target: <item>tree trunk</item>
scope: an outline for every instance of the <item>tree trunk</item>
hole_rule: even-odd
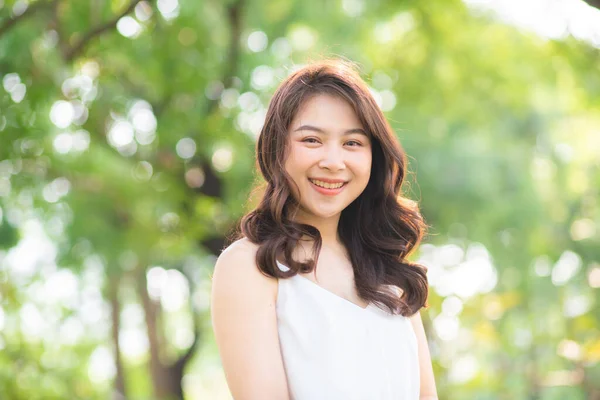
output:
[[[199,329],[195,327],[194,341],[187,351],[174,362],[169,364],[164,361],[161,356],[165,354],[163,347],[164,343],[159,340],[161,329],[159,321],[160,310],[160,305],[149,297],[147,290],[147,284],[145,273],[145,269],[141,268],[140,275],[137,280],[138,284],[138,291],[142,305],[144,310],[147,334],[149,345],[150,360],[149,365],[153,388],[155,398],[159,400],[184,400],[184,395],[182,385],[182,381],[185,367],[195,352],[197,348],[200,338]]]
[[[111,308],[112,332],[113,342],[113,352],[116,368],[116,374],[114,382],[114,389],[113,400],[124,400],[127,398],[127,394],[125,386],[125,380],[124,369],[121,354],[121,349],[119,336],[120,326],[120,315],[121,307],[118,295],[119,289],[119,281],[118,277],[111,277],[110,279],[108,291]]]
[[[145,319],[147,335],[149,343],[149,348],[150,358],[149,365],[154,394],[157,399],[171,399],[169,387],[167,373],[159,355],[162,353],[161,344],[159,341],[158,324],[158,314],[160,311],[159,305],[149,297],[147,290],[147,282],[145,274],[145,269],[141,267],[139,279],[137,279],[138,285],[138,292],[143,307]]]

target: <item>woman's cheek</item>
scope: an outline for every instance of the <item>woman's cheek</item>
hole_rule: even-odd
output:
[[[372,157],[370,153],[364,153],[353,158],[354,162],[353,164],[361,169],[366,169],[364,170],[370,169],[370,167],[372,163]]]
[[[297,149],[296,153],[297,155],[296,159],[298,163],[303,164],[304,164],[309,160],[313,158],[314,158],[317,153],[316,149],[312,149],[307,147],[302,146]]]

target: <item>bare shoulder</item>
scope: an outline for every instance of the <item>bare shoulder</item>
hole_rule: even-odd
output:
[[[227,254],[232,254],[250,255],[254,256],[259,246],[253,243],[249,239],[244,237],[233,242],[228,247],[224,249],[219,258]]]
[[[245,273],[252,274],[250,270],[259,269],[257,268],[252,268],[252,266],[256,267],[255,262],[255,258],[258,246],[245,237],[232,243],[222,251],[217,260],[215,267],[215,275],[218,271],[221,274],[233,272],[240,273]]]
[[[258,268],[255,261],[256,253],[259,246],[253,243],[245,237],[234,242],[225,249],[218,258],[214,270],[212,278],[213,286],[213,290],[228,293],[250,294],[254,293],[259,294],[264,301],[266,296],[272,296],[275,300],[277,291],[277,280],[262,273]]]
[[[279,345],[276,310],[277,280],[262,273],[256,265],[255,258],[258,246],[244,238],[233,243],[221,253],[216,263],[212,279],[211,310],[211,318],[216,341],[222,361],[224,371],[233,399],[289,399],[285,373]]]
[[[419,363],[420,375],[420,390],[421,398],[425,398],[433,400],[438,398],[431,358],[428,343],[421,316],[421,309],[409,318],[411,322],[417,339]]]

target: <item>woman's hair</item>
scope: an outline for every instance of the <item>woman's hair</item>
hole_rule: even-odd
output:
[[[391,313],[410,316],[426,305],[428,286],[425,267],[408,261],[406,257],[420,241],[426,228],[416,204],[401,195],[400,190],[405,175],[406,157],[395,135],[365,83],[349,62],[337,60],[328,60],[303,66],[284,80],[272,97],[256,147],[257,163],[264,180],[262,197],[257,207],[242,218],[235,238],[246,237],[258,246],[256,262],[262,272],[275,278],[288,278],[299,272],[311,272],[316,266],[322,243],[320,233],[315,227],[293,221],[293,216],[298,204],[289,187],[293,182],[283,166],[289,153],[289,129],[292,121],[302,104],[313,96],[321,94],[333,95],[349,103],[370,137],[372,144],[372,164],[370,178],[366,188],[341,214],[338,227],[338,234],[349,255],[353,267],[357,290],[361,298],[388,308]],[[300,239],[308,237],[313,240],[313,259],[303,262],[293,260],[292,254]],[[290,271],[281,271],[275,262],[282,257]]]

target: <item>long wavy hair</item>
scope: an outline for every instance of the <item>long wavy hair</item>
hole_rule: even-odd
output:
[[[400,191],[406,172],[406,156],[394,133],[368,88],[352,64],[339,60],[327,60],[304,66],[287,77],[280,85],[271,99],[263,126],[256,145],[257,166],[265,181],[260,187],[262,194],[259,204],[242,218],[232,240],[245,237],[259,246],[256,255],[256,264],[265,275],[284,280],[301,272],[310,272],[315,270],[322,244],[320,233],[314,226],[294,222],[294,213],[299,204],[292,194],[289,186],[294,183],[283,166],[289,153],[289,128],[296,113],[305,101],[315,95],[324,94],[337,96],[350,104],[372,141],[372,164],[370,178],[365,190],[341,212],[338,228],[338,234],[349,255],[359,296],[381,308],[386,307],[391,314],[409,316],[427,305],[428,285],[425,267],[408,261],[407,257],[423,237],[426,227],[416,203],[402,196]],[[301,262],[293,259],[292,254],[299,241],[307,238],[313,242],[313,259]],[[283,260],[289,271],[281,271],[277,265],[277,260]]]

